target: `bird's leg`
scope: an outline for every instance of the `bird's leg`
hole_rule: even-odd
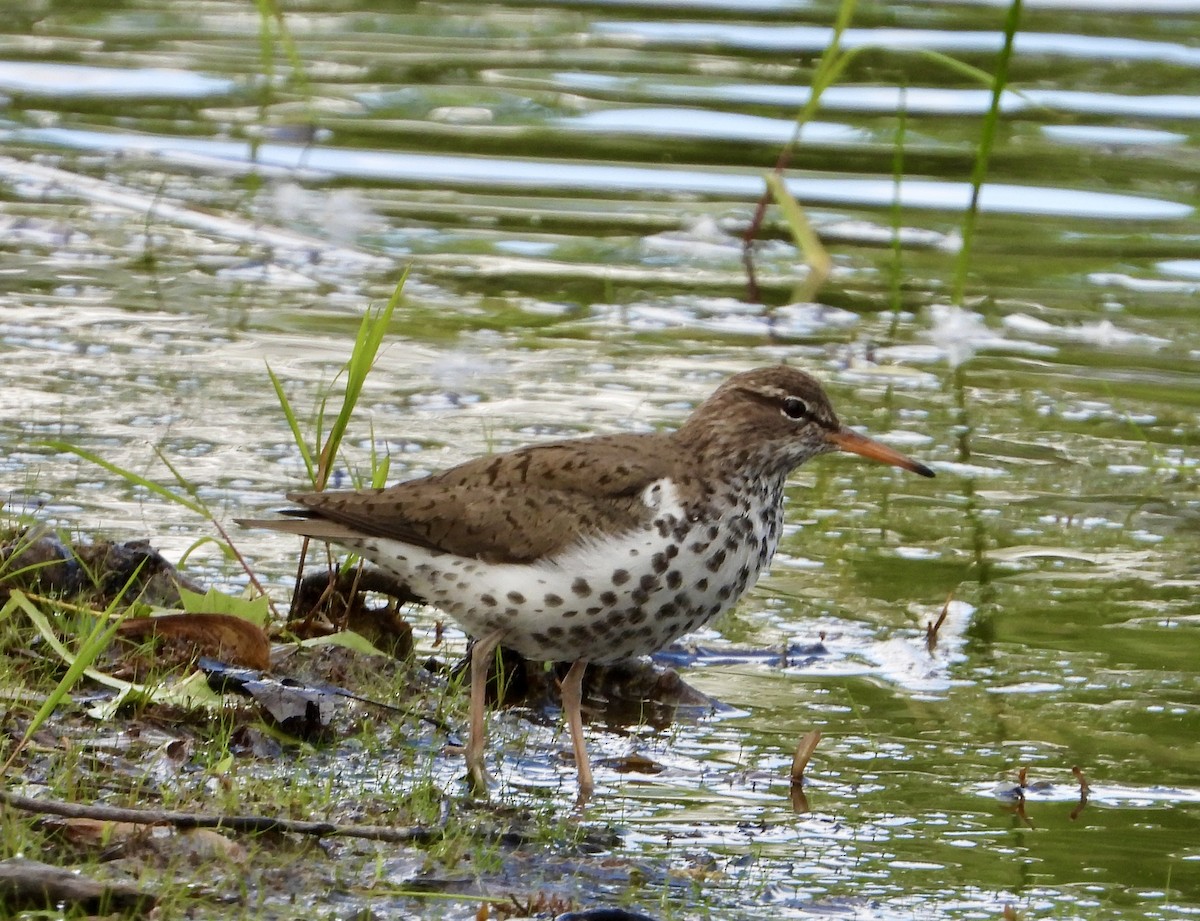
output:
[[[593,792],[594,786],[590,763],[583,734],[581,711],[582,693],[582,680],[588,663],[586,659],[580,658],[574,662],[561,683],[561,698],[571,737],[576,765],[579,793],[577,804],[582,806]]]
[[[471,703],[469,737],[466,749],[466,760],[470,784],[476,793],[486,793],[486,775],[483,758],[486,739],[485,717],[486,687],[489,669],[495,648],[500,642],[503,631],[497,630],[476,640],[472,648],[470,665],[471,685],[470,689]]]

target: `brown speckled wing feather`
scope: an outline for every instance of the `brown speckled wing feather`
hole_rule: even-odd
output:
[[[610,436],[529,447],[510,453],[478,458],[444,472],[379,490],[289,494],[288,498],[304,506],[306,521],[292,522],[284,529],[336,541],[351,534],[397,539],[430,549],[497,563],[524,563],[555,554],[583,538],[605,532],[623,532],[645,524],[649,515],[640,495],[647,485],[671,472],[663,435],[625,436]]]

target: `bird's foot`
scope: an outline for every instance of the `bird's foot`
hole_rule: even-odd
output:
[[[482,763],[468,764],[468,769],[465,777],[471,794],[477,798],[485,800],[489,798],[490,789],[494,784],[493,778],[488,773]]]

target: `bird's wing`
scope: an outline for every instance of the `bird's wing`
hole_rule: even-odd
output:
[[[400,540],[434,550],[496,563],[525,563],[555,554],[588,537],[631,530],[647,524],[652,514],[641,495],[647,486],[672,472],[656,435],[634,439],[605,437],[528,447],[506,454],[479,458],[442,473],[379,490],[290,494],[288,498],[305,507],[295,512],[305,520],[279,521],[280,529],[333,541],[366,535]]]

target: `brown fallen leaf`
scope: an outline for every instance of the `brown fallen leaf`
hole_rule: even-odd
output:
[[[184,856],[196,860],[210,860],[214,858],[241,860],[245,858],[245,849],[235,841],[212,829],[204,828],[179,829],[135,823],[103,820],[86,817],[77,817],[52,821],[48,824],[59,829],[66,840],[81,850],[100,853],[105,860],[135,853],[154,853],[172,857]]]
[[[92,851],[122,849],[131,841],[144,839],[147,834],[147,826],[131,823],[107,821],[81,817],[61,820],[55,823],[67,841],[79,848]]]
[[[246,850],[242,845],[216,830],[204,828],[180,829],[175,845],[169,849],[173,854],[182,854],[199,861],[209,860],[216,858],[240,862],[246,858]]]
[[[170,658],[173,652],[184,663],[200,656],[206,656],[244,667],[266,670],[270,667],[270,642],[264,630],[244,619],[228,614],[188,613],[128,619],[117,628],[118,634],[126,639],[142,642],[153,637],[164,641],[171,647],[163,651],[164,657]]]

